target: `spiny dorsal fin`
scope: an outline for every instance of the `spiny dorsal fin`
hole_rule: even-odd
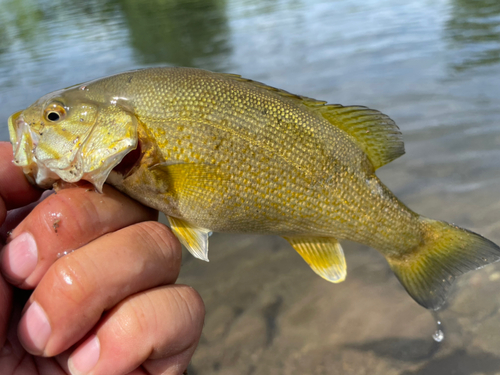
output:
[[[228,78],[253,85],[253,86],[273,92],[281,96],[306,106],[311,109],[318,112],[333,125],[351,135],[355,140],[358,145],[367,155],[374,167],[376,169],[386,164],[404,154],[404,144],[402,140],[402,135],[398,127],[393,120],[386,115],[378,111],[362,106],[344,106],[336,104],[327,104],[327,102],[314,99],[293,94],[286,91],[269,86],[259,82],[243,78],[241,76],[232,74],[220,74]]]
[[[310,266],[313,271],[323,278],[331,282],[336,283],[344,281],[346,274],[346,264],[344,254],[339,242],[334,238],[299,237],[301,238],[291,237],[284,237]]]

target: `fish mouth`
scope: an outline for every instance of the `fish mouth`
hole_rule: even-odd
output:
[[[26,120],[22,110],[13,114],[8,120],[10,137],[13,146],[14,164],[21,167],[28,180],[34,185],[43,188],[51,188],[55,182],[61,179],[70,183],[74,183],[83,179],[93,184],[98,192],[102,192],[102,187],[112,170],[125,177],[134,172],[140,165],[143,153],[141,146],[138,141],[136,133],[130,138],[119,140],[122,144],[118,151],[110,154],[102,145],[93,145],[90,149],[86,149],[91,139],[98,138],[100,134],[94,135],[95,125],[81,138],[79,143],[73,142],[74,147],[63,152],[59,150],[53,139],[42,137],[42,132],[38,132],[30,126],[30,117]],[[52,149],[57,152],[52,156],[45,151]]]
[[[29,135],[29,130],[25,121],[22,115],[22,111],[18,111],[10,116],[8,120],[8,126],[10,138],[13,148],[14,156],[22,152],[23,143],[23,139],[26,135]],[[28,155],[24,155],[24,158],[21,154],[19,158],[15,158],[14,163],[20,166],[24,166]],[[26,133],[28,129],[28,134]]]
[[[22,168],[23,172],[31,184],[36,185],[37,164],[32,151],[33,147],[33,144],[29,128],[22,115],[22,111],[18,111],[9,117],[8,122],[8,126],[10,138],[13,148],[14,164]]]
[[[17,133],[15,124],[16,124],[23,111],[21,110],[11,115],[8,120],[8,127],[12,144],[15,145],[17,142],[18,136],[17,138]]]
[[[13,146],[14,164],[22,168],[24,174],[31,184],[44,188],[48,188],[52,187],[53,183],[60,179],[58,175],[48,168],[45,164],[38,161],[34,153],[39,141],[39,135],[31,130],[28,123],[24,120],[23,111],[18,111],[9,117],[8,124],[11,142]]]

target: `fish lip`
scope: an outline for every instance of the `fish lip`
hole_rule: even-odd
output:
[[[23,116],[23,111],[18,111],[9,117],[8,121],[8,125],[10,138],[13,148],[14,159],[13,161],[17,166],[26,167],[34,163],[36,164],[33,153],[33,148],[36,147],[36,140],[32,138],[34,137],[28,125]]]
[[[17,122],[23,111],[22,110],[17,112],[16,112],[9,117],[8,120],[8,126],[11,143],[12,143],[14,147],[18,142],[18,136],[17,132],[16,127]]]
[[[38,161],[34,153],[39,141],[39,135],[31,130],[29,124],[24,120],[23,111],[18,111],[9,117],[8,122],[10,138],[13,148],[14,164],[22,168],[24,174],[30,183],[41,188],[50,188],[54,182],[60,179],[58,175],[52,171],[42,162]]]

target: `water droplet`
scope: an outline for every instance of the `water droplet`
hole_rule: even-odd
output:
[[[438,329],[439,330],[436,330],[432,336],[433,339],[437,342],[442,342],[444,339],[444,332],[442,330]]]
[[[432,313],[436,321],[437,328],[436,330],[433,334],[432,337],[437,343],[442,342],[444,339],[444,328],[442,323],[436,311]]]

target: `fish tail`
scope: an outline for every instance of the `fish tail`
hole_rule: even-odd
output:
[[[481,268],[500,259],[500,249],[497,245],[485,238],[471,231],[443,222],[422,218],[421,225],[423,235],[420,244],[410,251],[400,256],[388,256],[388,262],[398,278],[409,294],[421,305],[428,309],[437,310],[444,304],[447,294],[455,278],[469,271]]]

